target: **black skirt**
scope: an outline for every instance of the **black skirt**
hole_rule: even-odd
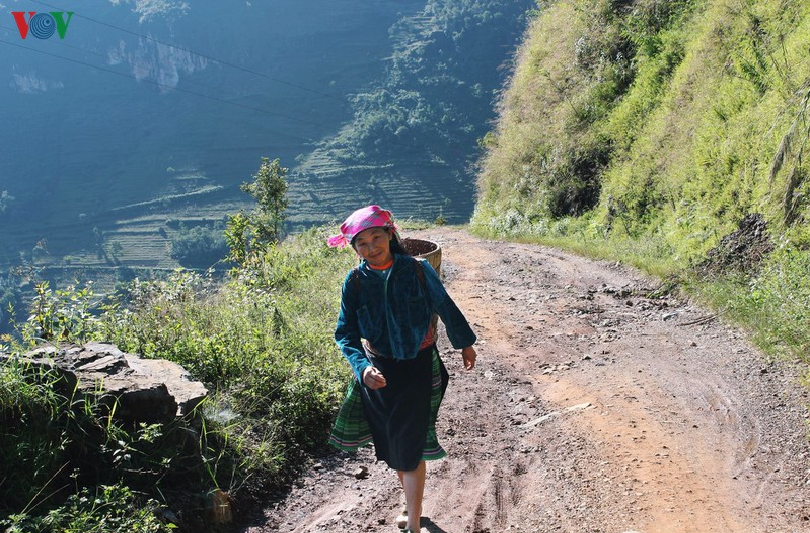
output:
[[[436,440],[435,424],[438,408],[449,380],[449,376],[437,352],[434,344],[418,352],[416,358],[409,360],[397,360],[368,354],[370,361],[386,378],[386,386],[375,390],[361,387],[363,413],[371,431],[377,458],[384,461],[393,469],[405,471],[414,471],[422,460],[442,457],[446,454]],[[431,441],[435,443],[435,449],[429,449]]]

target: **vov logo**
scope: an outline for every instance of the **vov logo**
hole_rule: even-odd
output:
[[[39,13],[31,11],[27,12],[28,18],[26,21],[26,12],[22,11],[11,12],[14,19],[22,39],[26,39],[29,33],[39,39],[49,39],[55,32],[59,34],[60,39],[64,39],[69,24],[74,12],[70,12],[56,11]],[[67,20],[64,19],[67,14]]]

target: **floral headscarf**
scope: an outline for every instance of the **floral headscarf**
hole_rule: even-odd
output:
[[[342,248],[351,244],[356,235],[365,230],[370,228],[379,227],[388,228],[393,234],[395,239],[399,242],[400,240],[398,229],[393,220],[393,216],[391,212],[383,209],[376,205],[372,205],[356,211],[349,216],[340,227],[341,233],[328,238],[327,242],[330,247],[338,247]]]

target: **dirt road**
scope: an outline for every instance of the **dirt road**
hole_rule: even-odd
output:
[[[472,373],[462,370],[459,352],[440,350],[453,378],[440,414],[439,437],[451,456],[429,465],[422,526],[427,533],[664,532],[795,533],[810,530],[810,446],[807,441],[808,393],[797,385],[801,369],[788,363],[768,361],[746,341],[745,333],[721,323],[705,309],[670,298],[649,297],[656,283],[623,266],[591,261],[548,248],[478,240],[456,230],[443,229],[414,235],[441,243],[446,286],[479,334],[478,365]],[[401,503],[395,476],[367,450],[355,455],[339,454],[321,459],[286,498],[242,530],[246,533],[397,532],[393,520]],[[368,467],[368,477],[354,475],[362,467]]]

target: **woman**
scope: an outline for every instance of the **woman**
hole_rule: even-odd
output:
[[[396,471],[406,497],[406,508],[396,522],[404,532],[419,533],[426,469],[425,460],[443,458],[446,454],[436,439],[435,420],[449,377],[435,347],[434,313],[441,317],[453,347],[461,350],[464,366],[468,371],[474,367],[476,355],[473,345],[476,338],[468,323],[444,288],[436,272],[428,263],[409,256],[401,247],[399,234],[390,212],[373,205],[354,212],[341,226],[341,233],[328,240],[329,245],[342,247],[350,244],[363,261],[346,276],[343,284],[341,306],[335,334],[336,342],[353,369],[355,376],[330,437],[330,444],[345,450],[355,450],[373,440],[376,456]]]

